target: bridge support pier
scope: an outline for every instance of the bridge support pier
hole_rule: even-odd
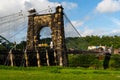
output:
[[[28,60],[28,56],[26,50],[24,52],[25,62],[25,66],[28,67],[28,62],[29,64]]]
[[[37,63],[38,67],[42,66],[40,64],[40,56],[38,50],[37,51],[37,56],[36,54],[37,58]]]
[[[48,51],[46,49],[46,57],[47,61],[45,62],[47,62],[47,66],[50,66],[49,59]]]
[[[64,15],[63,11],[63,7],[61,6],[57,6],[56,9],[55,13],[44,14],[40,15],[35,13],[37,13],[35,9],[33,9],[29,11],[30,15],[28,17],[28,25],[27,40],[27,47],[28,51],[36,50],[37,47],[40,52],[42,50],[39,47],[40,42],[41,44],[40,33],[41,29],[47,26],[50,27],[51,31],[51,36],[53,44],[53,47],[56,52],[55,59],[56,60],[55,63],[58,62],[56,63],[60,66],[67,66],[67,59],[66,54],[67,56],[66,49],[65,40],[64,25],[64,19],[63,15]],[[49,61],[48,59],[47,61],[47,65],[51,65],[48,63]],[[47,59],[47,56],[46,57]]]
[[[57,61],[56,58],[57,60],[57,55],[55,49],[54,52],[54,61],[55,65],[57,65]]]
[[[12,51],[11,49],[9,53],[11,65],[13,67],[14,66],[13,61],[13,56]]]

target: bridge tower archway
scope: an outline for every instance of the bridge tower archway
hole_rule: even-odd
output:
[[[58,62],[57,60],[59,66],[67,66],[68,63],[67,58],[66,48],[65,41],[64,25],[64,21],[63,16],[64,15],[63,11],[63,7],[62,6],[58,6],[56,7],[56,11],[55,13],[43,14],[41,15],[37,14],[35,9],[33,9],[29,11],[30,15],[28,17],[28,25],[27,40],[27,47],[26,45],[27,51],[35,51],[37,45],[37,48],[40,42],[40,33],[41,29],[47,26],[50,27],[51,31],[51,36],[53,44],[54,51],[56,52],[57,58]]]

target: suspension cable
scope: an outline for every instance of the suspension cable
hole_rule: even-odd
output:
[[[21,32],[27,28],[28,27],[23,27],[23,28],[8,38],[12,38]],[[27,24],[22,25],[25,26]]]
[[[64,12],[64,16],[68,22],[78,35],[79,36],[78,40],[81,36],[82,37],[80,33],[79,32],[71,22],[70,20]],[[88,45],[88,42],[83,38],[80,39],[85,42],[85,45]],[[69,40],[71,43],[71,45],[73,41],[71,40]]]
[[[83,37],[81,35],[71,22],[70,20],[64,12],[64,15],[68,21],[77,33],[79,36],[79,37]]]

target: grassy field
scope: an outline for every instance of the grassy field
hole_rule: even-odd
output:
[[[41,68],[31,67],[26,68],[18,67],[20,68],[16,67],[7,67],[3,66],[1,67],[0,68],[0,80],[120,80],[120,71],[116,70],[95,70],[91,69],[79,68],[71,68],[55,67],[39,67]]]

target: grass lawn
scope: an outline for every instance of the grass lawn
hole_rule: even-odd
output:
[[[41,68],[33,67],[24,68],[20,67],[19,68],[17,67],[7,67],[4,66],[0,67],[0,80],[120,80],[120,71],[114,70],[94,70],[82,68],[72,68],[56,67],[39,67]]]

